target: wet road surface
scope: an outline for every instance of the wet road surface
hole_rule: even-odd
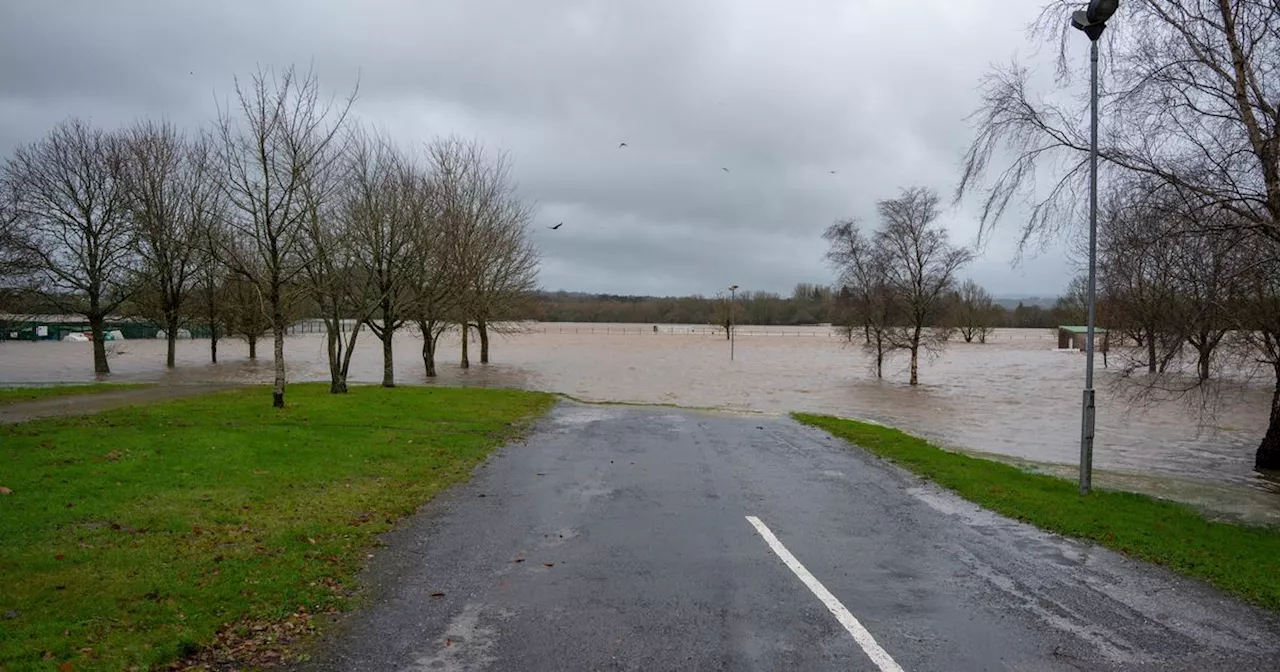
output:
[[[1197,583],[1094,547],[1068,541],[983,511],[811,428],[783,419],[632,407],[606,407],[561,403],[525,444],[500,450],[471,483],[446,493],[390,534],[366,576],[373,602],[337,625],[304,670],[904,670],[908,672],[990,670],[1280,670],[1280,621]]]

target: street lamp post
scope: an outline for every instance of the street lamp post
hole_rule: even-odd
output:
[[[734,343],[736,327],[735,314],[735,298],[738,285],[734,284],[728,288],[731,293],[731,299],[728,307],[730,320],[729,338],[731,347],[731,361],[734,361]]]
[[[1090,41],[1091,80],[1090,101],[1091,111],[1089,261],[1087,299],[1086,368],[1085,388],[1083,392],[1080,449],[1079,486],[1081,495],[1087,495],[1091,489],[1091,477],[1096,409],[1093,383],[1096,304],[1097,179],[1098,79],[1098,41],[1106,26],[1106,22],[1118,8],[1119,0],[1091,0],[1087,9],[1075,11],[1071,20],[1072,26],[1084,32]]]

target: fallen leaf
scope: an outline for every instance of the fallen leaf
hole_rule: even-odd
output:
[[[452,642],[451,639],[446,639],[445,641],[445,645],[446,647],[451,646]]]
[[[118,461],[123,455],[117,450],[113,450],[101,456],[105,459],[109,461]]]
[[[64,559],[64,554],[59,553],[54,556],[56,561],[60,561]]]
[[[9,495],[13,492],[10,488],[6,487],[0,486],[0,495]]]
[[[71,672],[73,669],[73,665],[71,661],[65,661],[58,666],[58,672]]]
[[[554,567],[554,563],[546,562],[544,562],[543,565],[547,567]]]
[[[483,493],[482,493],[477,496],[482,498],[487,496]]]
[[[309,544],[314,545],[318,542],[313,538],[308,537],[307,540]]]
[[[433,598],[443,598],[446,594],[442,592],[436,592],[431,594],[432,599]]]
[[[515,563],[521,563],[525,561],[525,559],[523,558],[517,558],[512,561]]]

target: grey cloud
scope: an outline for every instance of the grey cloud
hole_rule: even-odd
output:
[[[627,293],[712,293],[732,282],[747,288],[786,292],[794,282],[830,281],[820,232],[835,219],[853,215],[873,222],[875,199],[894,195],[898,187],[922,183],[949,195],[970,130],[963,118],[977,105],[976,85],[988,65],[1027,50],[1022,29],[1038,10],[1034,3],[865,0],[658,2],[475,0],[467,2],[271,2],[185,3],[150,0],[125,4],[78,1],[27,3],[8,0],[0,26],[0,85],[0,153],[35,139],[60,118],[76,114],[109,126],[144,116],[163,116],[191,128],[212,119],[234,82],[260,65],[310,64],[338,96],[360,81],[356,113],[412,148],[438,134],[474,135],[509,152],[523,193],[540,205],[540,220],[568,222],[555,236],[538,229],[543,252],[542,282],[546,287]],[[1054,293],[1064,286],[1069,272],[1061,249],[1054,248],[1018,268],[1010,268],[1017,222],[1010,221],[968,272],[996,293]],[[972,203],[946,214],[957,242],[973,242]]]

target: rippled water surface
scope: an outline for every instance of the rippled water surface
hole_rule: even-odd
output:
[[[941,357],[922,363],[919,387],[906,386],[906,359],[893,359],[882,382],[873,377],[862,354],[822,328],[742,328],[731,363],[727,340],[702,328],[665,326],[656,335],[650,326],[542,324],[518,335],[494,337],[491,365],[479,366],[479,345],[472,345],[472,368],[458,368],[458,340],[442,343],[437,384],[497,385],[558,392],[589,400],[664,403],[772,412],[800,410],[866,418],[898,426],[953,446],[1043,462],[1074,463],[1078,458],[1083,355],[1055,351],[1054,335],[1042,330],[1005,330],[985,345],[952,343]],[[1272,487],[1251,470],[1254,449],[1265,428],[1270,392],[1261,385],[1234,392],[1206,426],[1181,402],[1136,409],[1126,404],[1108,383],[1111,374],[1099,368],[1099,402],[1095,465],[1100,469],[1210,480],[1265,489]],[[219,365],[208,364],[208,341],[179,341],[177,370],[165,371],[163,341],[138,340],[112,343],[112,380],[183,382],[266,382],[271,379],[270,342],[259,343],[260,361],[248,361],[244,342],[222,341]],[[76,382],[93,380],[90,345],[86,343],[0,342],[0,383]],[[285,348],[291,380],[327,380],[324,340],[318,333],[289,336]],[[420,338],[405,332],[394,343],[398,383],[424,383]],[[380,382],[382,367],[379,342],[362,333],[352,365],[353,382]]]

